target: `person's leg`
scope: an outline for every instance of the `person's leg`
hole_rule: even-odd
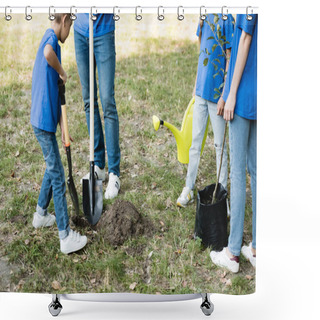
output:
[[[198,96],[195,96],[195,100],[193,112],[192,133],[192,144],[189,151],[189,161],[187,174],[186,181],[186,185],[190,190],[194,189],[196,179],[200,160],[201,148],[204,135],[208,119],[208,105],[206,100]]]
[[[230,195],[231,203],[230,226],[230,233],[228,243],[228,248],[232,255],[236,256],[240,256],[243,234],[245,210],[246,194],[246,162],[248,146],[248,142],[250,129],[250,121],[235,114],[233,119],[229,124],[230,163],[231,190]]]
[[[250,176],[252,196],[252,248],[256,251],[256,176],[257,154],[257,121],[253,119],[250,123],[250,129],[248,145],[247,160],[247,166],[248,172]]]
[[[45,183],[43,183],[44,189],[40,191],[41,196],[40,203],[44,203],[46,204],[50,201],[49,197],[51,197],[51,192],[45,192],[49,189],[47,184],[51,181],[51,184],[57,224],[59,232],[60,239],[63,239],[67,237],[70,229],[69,224],[69,219],[67,210],[66,191],[64,171],[60,156],[58,145],[56,139],[55,134],[34,128],[35,135],[41,147],[46,164]],[[43,198],[46,193],[47,199]]]
[[[217,103],[208,102],[208,106],[209,114],[213,130],[214,136],[214,144],[216,152],[216,164],[217,176],[218,174],[220,164],[222,148],[224,136],[225,125],[225,121],[223,118],[223,116],[217,115]],[[227,191],[228,169],[228,160],[227,145],[225,142],[221,169],[219,181]]]
[[[106,145],[108,161],[108,172],[120,177],[120,157],[119,134],[119,122],[114,93],[115,66],[116,61],[114,30],[100,37],[95,38],[94,44],[95,56],[98,71],[99,83],[99,89],[103,113],[105,128]]]
[[[52,197],[52,191],[51,180],[46,168],[44,175],[38,199],[37,208],[36,210],[38,214],[42,216],[46,216],[48,214],[47,211],[50,201]]]
[[[90,81],[89,58],[89,39],[83,36],[75,31],[74,34],[75,47],[76,61],[82,89],[82,93],[84,104],[84,110],[85,110],[87,126],[90,135]],[[94,159],[95,163],[99,168],[104,169],[105,167],[105,151],[103,131],[101,121],[98,104],[97,90],[96,75],[96,61],[94,64]]]

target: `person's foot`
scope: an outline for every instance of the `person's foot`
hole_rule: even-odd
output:
[[[210,256],[213,263],[218,266],[223,267],[236,274],[239,270],[239,257],[231,255],[232,257],[229,256],[227,252],[227,247],[224,247],[222,251],[218,252],[212,251],[210,252]]]
[[[96,179],[102,180],[102,182],[104,182],[106,177],[105,171],[104,167],[103,169],[101,169],[96,165],[94,166]],[[90,175],[90,173],[87,173],[81,180],[81,184],[83,179],[89,179]]]
[[[256,266],[256,255],[253,253],[252,248],[252,243],[250,243],[249,246],[244,246],[241,248],[241,252],[247,260],[249,260],[253,267],[255,268]]]
[[[36,213],[35,211],[32,224],[35,227],[33,228],[48,227],[52,226],[55,223],[56,219],[54,215],[48,214],[44,216],[40,215],[37,211]]]
[[[77,232],[70,229],[68,236],[64,239],[60,241],[60,249],[62,253],[67,254],[78,251],[79,250],[83,248],[87,243],[87,238],[86,236],[82,236]]]
[[[115,198],[118,194],[120,189],[120,180],[118,176],[111,172],[109,175],[109,180],[108,185],[105,192],[105,199],[111,199]]]
[[[182,192],[177,200],[177,206],[182,207],[186,207],[188,204],[193,202],[194,200],[193,190],[192,190],[188,187],[184,187],[182,191]]]

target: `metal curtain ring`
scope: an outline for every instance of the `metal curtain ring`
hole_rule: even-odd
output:
[[[90,8],[90,16],[92,20],[92,21],[96,21],[97,19],[97,15],[96,17],[93,13],[93,8],[95,8],[95,6],[94,6]]]
[[[117,14],[116,13],[116,8],[118,8],[118,7],[119,6],[115,6],[113,9],[113,20],[115,21],[119,21],[120,20],[120,16]],[[118,9],[118,13],[119,13],[119,9]]]
[[[165,17],[164,16],[164,11],[163,6],[159,6],[157,11],[158,17],[156,18],[160,21],[163,21]],[[160,14],[160,8],[162,8],[162,14]]]
[[[135,13],[136,17],[135,17],[137,21],[141,21],[142,19],[142,15],[140,14],[138,14],[138,7],[140,9],[140,13],[142,13],[142,10],[140,6],[137,6],[135,9]]]
[[[77,12],[76,7],[75,6],[71,6],[70,11],[70,19],[73,21],[77,19],[77,17],[73,12],[73,8],[75,8],[75,12]]]
[[[177,9],[177,18],[180,22],[181,21],[184,19],[184,11],[183,6],[179,6]],[[182,10],[182,13],[180,13],[180,10]]]
[[[30,6],[26,6],[25,11],[25,18],[28,22],[29,21],[32,19],[32,15],[30,14],[31,12],[32,14],[32,8],[31,10]],[[29,14],[28,12],[28,9],[30,9],[30,12]]]
[[[253,11],[251,6],[248,6],[246,9],[246,18],[249,22],[250,21],[253,19],[252,14],[251,16],[249,13],[249,8],[251,8],[251,14],[254,12]]]
[[[222,18],[225,22],[228,18],[228,10],[227,6],[223,6],[221,10]],[[226,10],[226,15],[225,13]]]
[[[55,19],[55,15],[51,13],[51,10],[52,8],[55,13],[55,10],[53,6],[50,6],[49,9],[49,16],[48,17],[50,21],[53,21]]]
[[[201,6],[200,9],[200,18],[201,20],[205,20],[206,18],[206,11],[207,11],[205,7],[206,6]],[[204,8],[204,14],[202,11]]]
[[[6,6],[5,9],[5,17],[6,21],[10,21],[12,18],[12,16],[6,12],[9,10],[7,9],[11,7],[10,6]],[[10,8],[10,12],[13,12],[11,10]]]

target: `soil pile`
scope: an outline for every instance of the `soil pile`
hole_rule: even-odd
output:
[[[97,225],[97,229],[100,235],[109,243],[116,246],[121,245],[130,238],[143,235],[143,234],[150,235],[153,233],[154,229],[152,222],[148,219],[143,217],[131,202],[126,201],[122,200],[116,200],[108,212],[104,212],[100,220]]]

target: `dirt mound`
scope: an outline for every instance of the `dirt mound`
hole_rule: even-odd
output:
[[[145,234],[150,235],[153,233],[154,229],[152,222],[148,219],[143,217],[131,202],[126,201],[122,200],[116,200],[112,206],[108,211],[104,212],[100,220],[97,225],[97,229],[100,235],[109,243],[116,246],[121,245],[128,239],[133,237],[138,236]]]

